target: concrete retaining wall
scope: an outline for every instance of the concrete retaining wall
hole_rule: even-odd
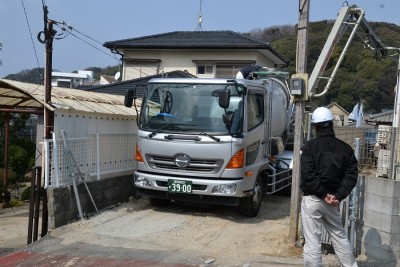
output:
[[[397,266],[400,261],[400,181],[374,177],[373,175],[366,177],[361,177],[359,183],[358,208],[359,220],[357,223],[357,244],[358,252],[371,258],[385,262],[390,266]]]
[[[87,183],[90,192],[99,211],[112,206],[116,204],[128,201],[130,197],[135,196],[136,192],[133,183],[133,178],[131,174],[123,177],[116,177]],[[47,189],[48,205],[48,213],[49,225],[48,227],[50,231],[56,228],[67,224],[73,221],[80,219],[74,192],[72,184],[64,187]],[[83,183],[78,186],[79,195],[83,214],[90,214],[95,212],[95,209]]]

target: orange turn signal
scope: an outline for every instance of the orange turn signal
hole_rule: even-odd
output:
[[[244,149],[241,149],[232,157],[228,164],[226,168],[229,169],[243,168],[244,164]]]
[[[139,148],[137,144],[136,145],[136,152],[135,157],[138,163],[139,162],[144,162],[144,160],[142,156]]]

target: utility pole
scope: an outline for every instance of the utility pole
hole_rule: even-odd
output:
[[[47,6],[44,6],[44,30],[38,34],[38,39],[40,43],[45,44],[45,70],[44,85],[45,89],[44,96],[44,100],[45,104],[44,109],[44,139],[51,139],[54,126],[54,112],[50,109],[51,97],[51,93],[52,85],[51,87],[52,64],[53,42],[56,32],[53,28],[55,21],[48,19],[48,11]],[[42,226],[42,237],[47,234],[48,222],[47,197],[46,192],[43,196]],[[44,39],[39,38],[43,33]]]
[[[300,203],[301,199],[300,192],[300,152],[304,137],[303,136],[303,131],[304,105],[305,101],[308,97],[308,92],[307,83],[308,79],[307,72],[307,43],[310,0],[299,0],[299,13],[298,34],[296,56],[296,75],[300,77],[304,77],[306,92],[302,93],[306,96],[302,98],[295,98],[295,123],[294,146],[293,150],[294,154],[293,161],[292,186],[290,212],[289,237],[290,242],[295,243],[298,239],[299,216],[300,210]]]
[[[45,44],[45,76],[44,80],[45,92],[44,99],[46,104],[51,104],[51,84],[52,66],[52,62],[53,42],[56,32],[53,28],[54,21],[50,20],[47,20],[47,25],[44,32],[45,38],[44,42]],[[45,139],[51,139],[51,133],[53,129],[54,119],[53,112],[46,107],[44,108],[45,124]]]

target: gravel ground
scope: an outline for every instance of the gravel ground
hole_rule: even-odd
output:
[[[46,252],[67,250],[85,254],[118,255],[119,258],[138,258],[146,260],[151,259],[166,262],[184,263],[199,266],[302,266],[302,248],[298,248],[288,242],[288,233],[290,202],[289,197],[268,195],[264,197],[262,210],[256,218],[248,218],[241,216],[235,208],[216,206],[203,207],[199,206],[187,206],[180,203],[175,203],[163,208],[153,208],[145,197],[118,205],[95,215],[86,220],[78,221],[56,229],[40,241],[36,248],[28,247],[29,251],[41,250]],[[323,255],[325,266],[340,266],[336,260],[333,254]],[[375,266],[377,265],[359,256],[357,260],[360,266]]]
[[[164,208],[156,208],[151,206],[147,198],[135,199],[100,212],[84,220],[76,221],[54,230],[38,241],[26,246],[26,236],[28,205],[10,209],[0,210],[0,261],[6,254],[15,259],[12,253],[29,253],[24,255],[31,255],[32,261],[27,258],[22,259],[20,265],[5,265],[9,266],[38,266],[49,261],[60,261],[60,257],[65,257],[66,262],[74,262],[74,266],[93,266],[93,262],[88,265],[83,265],[89,260],[94,258],[110,260],[115,262],[140,260],[176,265],[181,264],[192,266],[247,266],[302,266],[302,248],[298,248],[288,242],[290,202],[290,198],[284,196],[268,195],[263,198],[262,208],[257,218],[247,218],[240,215],[236,208],[220,206],[190,206],[175,202]],[[339,266],[333,254],[323,255],[324,266]],[[359,266],[383,266],[359,256],[357,260]]]

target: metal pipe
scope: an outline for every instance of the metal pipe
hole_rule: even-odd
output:
[[[347,51],[354,37],[359,26],[363,19],[365,14],[364,10],[360,8],[355,8],[354,11],[359,13],[359,17],[353,29],[339,58],[332,73],[328,79],[328,81],[324,89],[321,93],[317,94],[313,94],[310,91],[310,95],[313,97],[319,97],[325,95],[328,91],[339,68],[341,63],[342,62]]]
[[[58,146],[55,133],[53,131],[52,133],[53,151],[53,155],[52,153],[54,165],[54,170],[56,181],[56,187],[59,187],[60,183],[59,167],[58,163],[59,165],[58,158],[59,160],[58,150]],[[49,187],[48,186],[48,184],[45,184],[45,188]]]
[[[101,177],[100,170],[101,172],[100,167],[100,138],[99,133],[96,133],[96,169],[97,175],[97,179],[99,182]]]
[[[355,238],[356,232],[355,233],[356,215],[356,209],[357,211],[356,204],[357,191],[357,187],[358,186],[354,187],[351,193],[351,203],[349,221],[350,219],[350,235],[349,240],[351,245],[353,249],[354,250],[356,246],[355,241],[356,243],[356,236]],[[357,159],[358,161],[360,157],[360,147],[361,149],[360,142],[360,138],[356,138],[355,143],[356,147],[355,148],[355,155]]]
[[[351,194],[351,203],[349,221],[350,219],[350,236],[349,240],[352,248],[353,248],[354,251],[356,247],[356,233],[355,229],[356,221],[356,216],[357,206],[356,202],[357,190],[358,192],[357,187],[354,187]]]
[[[276,169],[270,165],[268,165],[268,169],[272,171],[272,175],[268,175],[272,178],[272,183],[271,181],[272,187],[272,192],[276,191],[275,190],[276,180]]]

